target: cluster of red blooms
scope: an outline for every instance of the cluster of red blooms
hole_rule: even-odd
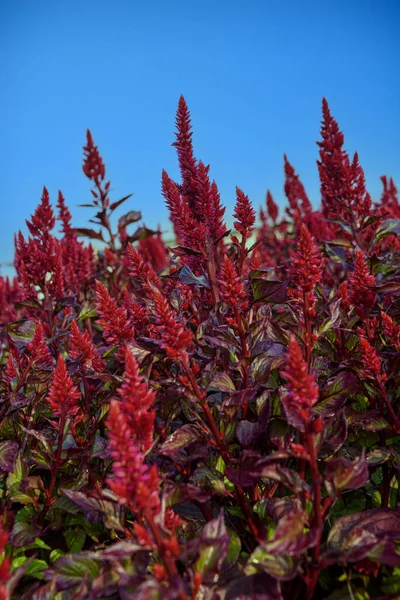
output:
[[[304,359],[301,348],[293,335],[289,342],[286,367],[281,373],[288,382],[288,393],[282,399],[288,418],[293,424],[298,425],[297,419],[306,424],[310,421],[311,410],[318,400],[319,391],[313,375],[308,372],[308,365]]]
[[[375,283],[375,278],[371,273],[364,255],[359,249],[355,252],[354,269],[350,282],[350,288],[349,299],[350,303],[354,305],[355,310],[358,316],[362,319],[367,318],[376,300],[376,293],[371,289]]]
[[[47,397],[47,401],[52,409],[54,415],[66,419],[67,417],[71,417],[77,414],[79,409],[78,400],[80,397],[80,393],[68,374],[65,362],[61,354],[58,359],[57,364],[53,373],[52,380],[48,396]]]
[[[300,235],[297,244],[297,252],[291,252],[291,263],[290,268],[291,282],[295,287],[291,292],[291,297],[300,301],[307,306],[307,312],[309,316],[313,316],[313,309],[316,302],[315,290],[317,283],[321,281],[323,271],[322,269],[323,257],[314,239],[311,235],[304,223],[301,228]]]

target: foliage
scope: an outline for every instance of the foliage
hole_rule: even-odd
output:
[[[394,183],[383,176],[382,200],[372,203],[357,155],[351,160],[344,148],[344,138],[324,99],[319,166],[323,206],[315,211],[294,168],[284,156],[285,190],[289,205],[282,217],[269,191],[256,227],[255,211],[245,193],[237,187],[233,233],[227,230],[217,185],[210,179],[209,167],[195,158],[189,111],[183,98],[179,99],[176,142],[182,182],[178,183],[162,173],[162,188],[176,236],[176,246],[167,249],[160,234],[140,225],[141,213],[131,209],[115,222],[115,214],[130,196],[112,202],[105,164],[88,130],[83,170],[92,183],[93,228],[72,228],[70,212],[60,191],[56,218],[47,190],[28,224],[29,236],[16,235],[15,280],[1,278],[0,481],[0,599],[69,600],[105,598],[129,600],[283,600],[399,598],[400,594],[400,323],[400,207]],[[98,251],[80,238],[96,240]]]

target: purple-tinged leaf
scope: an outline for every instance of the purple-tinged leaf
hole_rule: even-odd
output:
[[[7,472],[14,472],[15,462],[18,454],[19,446],[17,442],[9,440],[5,440],[0,442],[0,470]]]
[[[185,264],[182,268],[179,275],[179,279],[182,284],[189,285],[194,285],[199,287],[210,288],[209,283],[203,275],[197,276],[192,272],[189,266]]]
[[[172,456],[181,450],[194,443],[199,441],[204,437],[204,433],[198,426],[190,424],[185,424],[168,437],[166,441],[161,446],[159,452],[165,456]]]
[[[311,488],[309,484],[306,483],[296,471],[276,464],[271,464],[266,461],[266,459],[261,459],[255,466],[255,470],[259,475],[259,477],[271,479],[274,481],[278,481],[296,494],[304,491],[311,492]]]
[[[324,420],[323,442],[319,450],[319,458],[326,458],[339,450],[347,439],[347,423],[344,412],[343,410],[339,410],[336,415]]]
[[[400,219],[387,219],[380,224],[377,230],[373,239],[372,244],[373,245],[383,239],[389,235],[400,235]]]
[[[208,388],[210,390],[215,390],[223,392],[235,392],[235,386],[232,380],[228,374],[222,372],[218,372],[213,378]]]
[[[266,552],[262,545],[260,545],[254,550],[249,559],[246,566],[245,571],[246,574],[250,575],[259,571],[264,571],[279,581],[287,581],[291,580],[297,575],[300,564],[300,559],[289,555],[279,555]]]
[[[33,338],[36,328],[36,322],[29,320],[22,320],[11,323],[6,326],[6,329],[10,338],[11,338],[13,342],[23,344],[27,344],[31,342]]]
[[[367,462],[364,453],[352,462],[344,457],[337,457],[327,462],[325,472],[325,481],[332,483],[333,489],[336,493],[340,493],[345,490],[353,490],[364,486],[369,480],[369,475]]]
[[[133,194],[130,194],[126,196],[117,201],[110,204],[110,212],[112,212],[115,210],[126,201],[130,198],[131,198]],[[138,220],[140,220],[141,216],[140,216]]]
[[[238,578],[231,581],[225,596],[225,600],[283,600],[280,585],[277,580],[266,573],[258,573],[253,575]]]
[[[199,552],[199,556],[196,562],[195,567],[196,571],[202,575],[204,581],[212,582],[214,578],[222,569],[223,563],[228,554],[230,545],[230,539],[224,521],[223,510],[221,510],[218,517],[208,522],[204,527],[202,532]]]
[[[175,256],[179,257],[188,255],[189,256],[202,256],[202,252],[193,249],[189,247],[183,246],[179,246],[171,248],[170,249],[171,253]]]
[[[10,533],[9,540],[12,545],[16,548],[21,548],[34,542],[36,537],[40,537],[42,530],[35,520],[31,519],[27,522],[21,521],[16,521]]]
[[[334,378],[327,381],[324,385],[320,387],[320,397],[318,403],[313,407],[313,411],[318,414],[329,416],[334,415],[344,406],[349,395],[356,392],[358,389],[357,378],[353,373],[346,371],[340,371]]]
[[[283,281],[275,280],[268,280],[261,278],[255,277],[251,279],[251,284],[254,301],[258,302],[260,301],[275,304],[281,304],[287,302],[288,298],[287,293],[287,288],[289,281],[289,279]]]
[[[79,228],[75,229],[77,236],[83,237],[87,237],[90,239],[96,239],[96,240],[104,242],[104,240],[103,235],[101,231],[96,231],[90,228]]]
[[[140,212],[138,211],[132,210],[127,213],[119,218],[118,223],[118,229],[122,229],[133,223],[134,223],[140,220],[142,216]]]
[[[379,410],[367,410],[360,412],[349,409],[346,412],[346,416],[348,425],[354,427],[358,427],[363,430],[374,432],[380,431],[389,428],[390,426],[388,422],[381,414]]]
[[[48,570],[46,574],[49,579],[55,577],[57,582],[57,588],[60,592],[80,584],[85,575],[89,579],[93,579],[99,575],[100,571],[100,561],[90,557],[94,553],[83,552],[75,554],[68,554],[62,557],[55,562],[53,568]]]
[[[232,393],[229,398],[226,399],[223,404],[224,408],[237,407],[241,406],[245,403],[248,403],[252,401],[257,393],[257,390],[248,388],[246,389],[237,391]]]

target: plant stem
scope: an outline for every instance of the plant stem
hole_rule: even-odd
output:
[[[316,543],[312,550],[312,556],[311,579],[307,589],[306,600],[311,600],[317,583],[320,571],[319,561],[321,540],[322,536],[322,527],[323,523],[322,519],[321,502],[322,497],[321,490],[321,478],[318,467],[314,436],[308,423],[306,433],[310,458],[310,466],[313,483],[314,497],[314,526],[316,530],[316,534],[317,538]]]

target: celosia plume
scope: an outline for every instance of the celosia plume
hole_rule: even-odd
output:
[[[364,336],[359,337],[360,350],[364,367],[364,375],[373,379],[378,378],[384,381],[385,377],[381,371],[381,363],[379,355],[373,347]]]
[[[36,326],[35,332],[31,342],[28,344],[27,348],[30,352],[32,361],[38,366],[48,367],[54,363],[53,358],[51,355],[48,347],[45,340],[43,327],[40,321]]]
[[[154,304],[154,313],[157,318],[156,324],[158,333],[160,337],[162,345],[170,359],[187,360],[187,350],[192,341],[192,334],[190,330],[186,329],[178,320],[172,309],[163,295],[158,289],[153,287],[152,290],[152,297]]]
[[[355,252],[354,269],[350,281],[349,301],[354,305],[357,315],[361,318],[367,317],[375,303],[376,299],[376,293],[369,288],[374,286],[375,278],[371,273],[364,255],[359,249]]]
[[[119,307],[115,299],[110,296],[106,287],[100,282],[96,280],[96,309],[100,316],[98,322],[103,328],[103,336],[106,341],[111,344],[118,344],[123,346],[133,340],[134,336],[133,326],[129,319],[126,311],[123,307]]]
[[[270,191],[268,189],[266,197],[266,203],[268,214],[274,223],[275,223],[278,217],[279,211],[279,209],[273,198],[273,197]]]
[[[308,367],[307,362],[303,359],[303,355],[300,346],[293,335],[289,342],[286,366],[281,374],[288,382],[287,388],[289,393],[283,398],[284,405],[289,418],[291,412],[305,422],[309,420],[311,408],[315,405],[318,400],[318,386],[313,375],[308,372]]]
[[[235,307],[239,303],[245,299],[247,295],[244,286],[243,282],[230,258],[225,254],[223,264],[221,269],[221,273],[219,278],[220,290],[223,301],[231,307]]]
[[[299,288],[306,294],[310,294],[314,292],[317,283],[321,280],[322,274],[322,262],[323,258],[316,243],[304,223],[301,228],[300,236],[297,245],[297,252],[291,254],[291,263],[290,270],[292,283]]]
[[[104,180],[105,176],[105,166],[101,157],[98,150],[98,147],[94,145],[93,139],[90,130],[88,129],[86,134],[87,140],[87,144],[84,148],[84,161],[83,170],[84,174],[98,186],[100,185],[100,182]]]
[[[80,397],[80,393],[68,374],[65,362],[60,354],[54,371],[50,388],[49,393],[47,397],[47,401],[51,407],[55,416],[63,417],[65,418],[73,416],[78,412],[78,408],[77,404]]]
[[[241,189],[237,187],[236,190],[236,203],[234,213],[234,217],[236,220],[234,224],[235,229],[241,234],[244,239],[248,239],[251,235],[254,228],[255,220],[255,211],[253,208],[247,195],[245,195]]]
[[[80,361],[81,365],[85,368],[100,373],[105,370],[106,365],[102,358],[99,356],[88,331],[81,332],[75,320],[72,320],[71,325],[71,332],[69,338],[69,355],[71,359]]]

